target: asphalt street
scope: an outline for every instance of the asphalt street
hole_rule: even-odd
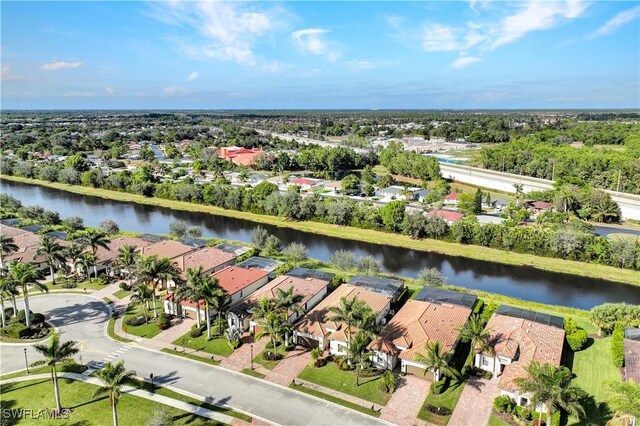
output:
[[[78,342],[83,363],[98,362],[108,357],[112,361],[124,360],[127,368],[135,370],[140,377],[148,377],[153,372],[155,382],[199,395],[211,402],[222,403],[272,423],[283,425],[375,425],[387,423],[362,414],[250,376],[163,353],[111,340],[106,334],[106,326],[109,316],[109,309],[103,302],[89,296],[76,294],[50,294],[30,298],[31,311],[44,313],[47,320],[59,329],[62,340],[74,340]],[[0,347],[0,371],[4,374],[25,368],[24,350],[26,346],[28,362],[31,363],[39,359],[39,355],[28,345],[2,345]]]

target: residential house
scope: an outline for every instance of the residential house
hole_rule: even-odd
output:
[[[97,260],[97,266],[96,268],[98,272],[105,270],[105,272],[109,274],[115,271],[110,267],[118,255],[118,250],[125,245],[133,246],[137,248],[139,253],[142,248],[152,244],[147,241],[137,237],[127,236],[122,236],[111,239],[107,244],[107,248],[99,247],[96,252]],[[86,251],[90,251],[90,247],[84,250]]]
[[[434,289],[425,287],[419,298],[409,300],[388,323],[381,332],[378,339],[372,342],[368,347],[375,352],[371,359],[378,368],[394,369],[400,360],[400,372],[409,373],[436,381],[440,379],[440,371],[427,371],[426,366],[416,360],[417,354],[424,354],[426,345],[432,342],[438,342],[444,353],[455,352],[458,343],[459,330],[468,320],[477,299],[474,295],[447,290]]]
[[[565,337],[564,318],[502,305],[489,320],[486,329],[491,333],[491,340],[495,353],[484,352],[476,354],[474,360],[475,367],[491,372],[495,377],[499,377],[499,388],[502,395],[507,395],[520,406],[527,406],[530,402],[530,395],[520,392],[516,384],[515,379],[528,376],[525,369],[533,360],[543,364],[549,364],[556,367],[561,365]]]
[[[236,266],[243,268],[250,269],[259,269],[268,272],[269,276],[269,280],[275,278],[275,271],[277,267],[283,264],[283,262],[271,259],[255,256],[237,264]]]
[[[456,206],[458,203],[460,194],[455,192],[451,192],[444,197],[443,201],[444,205]]]
[[[357,287],[361,287],[373,292],[385,295],[391,298],[393,302],[397,302],[405,290],[404,283],[400,280],[374,276],[360,275],[356,275],[349,280],[347,284]]]
[[[195,250],[195,248],[174,240],[165,240],[150,244],[141,248],[141,255],[146,256],[150,256],[167,257],[171,259],[191,252]]]
[[[342,190],[342,182],[340,181],[332,181],[324,183],[323,187],[328,190],[330,194],[340,194]]]
[[[257,323],[251,319],[252,314],[252,310],[257,304],[260,299],[269,298],[276,298],[278,290],[286,291],[293,287],[294,294],[303,297],[299,304],[303,312],[296,312],[290,311],[288,314],[288,322],[293,323],[303,315],[318,304],[325,296],[328,292],[328,288],[330,280],[326,280],[310,277],[305,278],[287,275],[283,275],[276,278],[260,289],[233,307],[227,318],[230,325],[238,324],[243,331],[249,329],[251,333],[256,332]]]
[[[391,297],[383,294],[373,292],[364,288],[345,284],[338,287],[313,309],[305,315],[297,325],[294,331],[294,336],[296,343],[314,348],[318,347],[328,351],[332,354],[342,355],[346,353],[347,337],[346,325],[340,322],[330,321],[332,314],[329,308],[339,306],[342,297],[349,299],[357,298],[364,301],[376,314],[376,324],[382,323],[389,312],[391,305]],[[358,330],[352,327],[351,334],[355,334]]]
[[[634,328],[628,327],[625,328],[624,341],[624,376],[626,381],[635,381],[635,383],[640,383],[640,328]]]
[[[535,201],[527,203],[530,207],[534,214],[538,214],[542,212],[549,211],[553,209],[554,205],[553,203],[541,201]]]
[[[462,213],[450,210],[439,209],[437,210],[433,210],[424,214],[430,217],[438,217],[444,220],[450,225],[461,220],[464,216]]]
[[[425,202],[427,197],[431,192],[430,190],[426,189],[422,189],[415,191],[413,194],[413,199],[421,203]]]
[[[232,162],[237,165],[242,166],[249,166],[253,164],[257,156],[263,153],[262,149],[256,148],[249,149],[233,146],[231,147],[222,147],[217,150],[218,157]]]
[[[377,196],[381,198],[393,200],[409,200],[413,199],[414,190],[410,188],[406,188],[401,186],[394,185],[388,187],[379,189],[376,193]]]
[[[309,190],[318,185],[322,183],[323,181],[319,179],[313,179],[309,178],[299,177],[300,178],[295,178],[290,180],[289,184],[292,185],[298,186],[300,189],[304,191]]]
[[[180,275],[183,280],[187,278],[186,273],[187,269],[196,269],[201,266],[204,274],[212,274],[234,264],[236,259],[236,255],[211,247],[204,247],[183,255],[181,255],[172,259],[176,264],[180,271]]]

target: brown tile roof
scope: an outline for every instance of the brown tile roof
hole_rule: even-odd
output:
[[[13,236],[13,240],[15,244],[19,247],[19,251],[22,251],[28,247],[33,246],[39,246],[41,239],[40,235],[29,232],[24,233]]]
[[[506,365],[500,379],[500,388],[513,391],[516,387],[513,379],[520,377],[526,377],[525,367],[532,361],[559,366],[561,361],[565,335],[564,329],[535,322],[529,320],[501,315],[493,315],[486,326],[491,334],[491,340],[495,343],[494,348],[497,355],[513,359],[518,354],[518,359],[512,364]]]
[[[11,237],[14,237],[21,234],[27,233],[27,231],[17,228],[0,224],[0,233]]]
[[[633,379],[636,383],[640,383],[640,341],[632,340],[628,339],[624,339],[625,367],[625,379],[628,381]]]
[[[148,256],[156,255],[162,257],[174,258],[196,250],[194,248],[186,245],[174,240],[165,240],[146,246],[142,248],[141,255]]]
[[[181,276],[185,279],[185,271],[189,268],[197,268],[198,266],[202,266],[205,272],[210,271],[221,265],[226,263],[236,258],[235,254],[230,253],[211,247],[205,247],[176,258],[174,260],[181,272]]]
[[[12,253],[3,257],[4,262],[14,261],[25,262],[29,262],[38,264],[43,263],[47,260],[45,255],[36,256],[37,249],[39,248],[39,245],[33,245],[35,246],[30,246],[18,252]]]
[[[229,266],[211,275],[218,279],[220,286],[223,288],[231,295],[243,289],[261,279],[268,276],[269,272],[258,269],[247,269],[234,266]]]
[[[381,348],[381,342],[392,343],[386,347],[400,347],[400,358],[413,361],[416,353],[424,351],[424,346],[431,341],[438,341],[445,353],[451,351],[459,335],[458,329],[464,325],[472,312],[471,308],[447,303],[440,304],[415,300],[409,300],[381,331],[378,342],[372,342],[370,347],[376,349]]]
[[[330,336],[333,339],[345,341],[343,326],[341,324],[327,320],[331,316],[329,309],[334,306],[338,306],[341,297],[345,297],[349,299],[356,298],[364,300],[374,312],[379,313],[390,303],[391,297],[372,292],[363,288],[351,286],[347,284],[343,284],[336,289],[313,309],[303,317],[296,327],[299,332],[316,336],[321,336],[325,337],[332,333],[328,329],[337,330]]]
[[[255,306],[258,300],[265,298],[275,298],[277,294],[275,290],[280,289],[285,291],[292,287],[294,288],[294,294],[304,297],[299,304],[301,307],[317,294],[330,284],[328,281],[321,280],[314,278],[302,278],[283,275],[276,278],[236,306],[233,311],[238,314],[243,314],[248,310]]]
[[[150,245],[150,243],[142,239],[136,237],[128,236],[122,236],[110,240],[108,243],[108,249],[100,247],[96,252],[96,254],[100,263],[106,262],[110,260],[115,259],[118,255],[118,249],[126,245],[130,245],[139,248],[145,247]]]

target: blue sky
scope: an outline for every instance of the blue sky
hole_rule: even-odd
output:
[[[636,1],[519,1],[505,2],[477,0],[448,2],[274,2],[54,2],[1,2],[1,44],[2,82],[1,105],[3,109],[144,108],[224,109],[265,108],[640,108],[640,7]]]

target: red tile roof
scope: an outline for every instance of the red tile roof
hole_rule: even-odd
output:
[[[142,248],[141,255],[148,256],[156,255],[162,257],[174,258],[185,254],[191,252],[195,250],[195,248],[186,245],[174,240],[165,240],[143,247]]]
[[[18,228],[16,228],[0,224],[0,233],[11,237],[14,237],[18,235],[28,232]]]
[[[295,184],[300,185],[312,185],[318,182],[319,181],[311,179],[303,178],[297,178],[292,180],[289,182]]]
[[[270,274],[266,271],[258,269],[249,269],[233,266],[229,266],[211,275],[218,279],[220,286],[226,290],[230,296],[241,290],[249,286],[259,280],[267,276]]]
[[[535,209],[540,210],[546,210],[550,209],[555,205],[552,203],[541,201],[536,201],[531,203],[531,204]]]
[[[196,268],[201,265],[206,273],[228,262],[233,260],[237,257],[235,254],[229,253],[213,247],[205,247],[184,255],[174,259],[184,279],[184,272],[189,268]]]
[[[118,256],[118,249],[126,245],[130,245],[135,247],[139,249],[143,247],[149,246],[151,243],[136,237],[128,236],[123,236],[111,239],[108,244],[108,250],[101,247],[97,250],[96,254],[100,263],[102,263],[114,259]]]
[[[461,220],[465,216],[461,213],[448,210],[434,210],[426,213],[429,217],[439,217],[447,221],[454,222]]]
[[[457,200],[460,194],[455,192],[454,192],[447,194],[444,198],[446,199]]]
[[[633,340],[629,339],[624,339],[625,369],[625,378],[627,381],[634,380],[636,383],[640,383],[640,341]]]

